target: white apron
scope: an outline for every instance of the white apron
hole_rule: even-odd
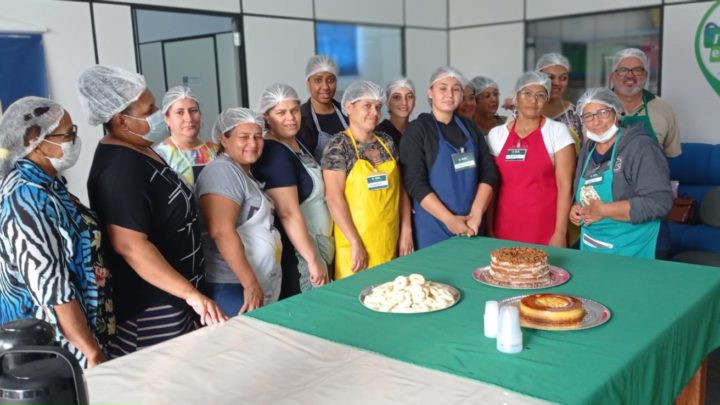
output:
[[[249,187],[255,188],[262,196],[262,202],[257,212],[247,221],[235,229],[243,242],[246,257],[251,266],[256,277],[264,292],[264,305],[270,304],[278,300],[280,293],[282,273],[281,264],[282,245],[280,235],[273,225],[273,204],[260,189],[255,180],[248,176]]]
[[[321,259],[327,267],[331,264],[334,257],[334,242],[332,237],[333,223],[325,197],[325,190],[320,166],[309,151],[299,142],[298,143],[305,153],[303,157],[298,156],[306,171],[311,178],[313,183],[311,194],[299,205],[310,236]],[[295,254],[298,260],[298,270],[300,274],[300,287],[303,292],[312,288],[308,267],[307,263],[296,249]],[[281,142],[285,146],[292,151],[289,146]]]

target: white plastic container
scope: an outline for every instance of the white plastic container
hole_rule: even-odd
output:
[[[500,308],[497,335],[497,350],[501,352],[511,354],[520,352],[523,348],[523,341],[522,332],[520,327],[519,312],[517,307],[509,305]]]
[[[496,338],[497,334],[498,322],[499,311],[498,302],[490,300],[485,302],[484,323],[484,333],[485,337],[490,338]]]

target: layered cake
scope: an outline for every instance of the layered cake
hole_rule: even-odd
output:
[[[491,261],[488,275],[496,282],[501,285],[512,287],[527,288],[539,287],[547,285],[551,280],[551,276],[548,264],[548,257],[546,253],[539,249],[528,247],[510,247],[493,250],[491,253]]]
[[[520,301],[520,317],[525,320],[537,324],[552,326],[569,326],[581,323],[586,312],[581,301],[578,298],[562,294],[545,293],[541,294],[532,294],[525,297]]]

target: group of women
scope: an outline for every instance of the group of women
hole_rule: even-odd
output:
[[[624,106],[608,88],[588,89],[575,107],[563,99],[570,64],[559,55],[545,55],[538,61],[538,70],[520,75],[512,100],[515,112],[509,119],[498,115],[499,85],[485,76],[468,81],[453,67],[436,69],[425,92],[432,110],[410,121],[417,93],[409,79],[394,80],[386,88],[362,79],[347,86],[339,103],[334,99],[339,71],[332,59],[317,55],[309,60],[305,74],[311,98],[303,104],[292,87],[276,83],[263,90],[256,109],[229,107],[216,118],[208,140],[200,139],[201,105],[190,89],[179,86],[168,90],[159,109],[142,76],[109,65],[86,68],[78,82],[78,93],[90,125],[103,125],[105,135],[96,148],[88,182],[90,210],[69,193],[59,173],[76,163],[82,143],[69,113],[52,100],[28,96],[12,104],[0,120],[0,294],[1,322],[36,316],[56,326],[59,338],[87,367],[179,335],[203,324],[210,324],[336,280],[456,236],[488,235],[509,240],[564,247],[571,243],[569,228],[580,227],[580,249],[652,258],[659,220],[669,210],[671,198],[667,161],[643,125],[619,128]],[[380,122],[383,105],[387,105],[389,118]]]

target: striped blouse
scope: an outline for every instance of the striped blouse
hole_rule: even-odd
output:
[[[76,300],[84,312],[90,329],[102,345],[114,331],[114,321],[108,270],[104,267],[100,250],[100,231],[93,213],[68,192],[63,180],[50,176],[29,160],[22,159],[17,162],[15,168],[0,183],[0,324],[23,318],[37,318],[48,322],[56,328],[56,335],[62,346],[71,351],[85,367],[86,361],[85,356],[61,335],[54,306]]]

